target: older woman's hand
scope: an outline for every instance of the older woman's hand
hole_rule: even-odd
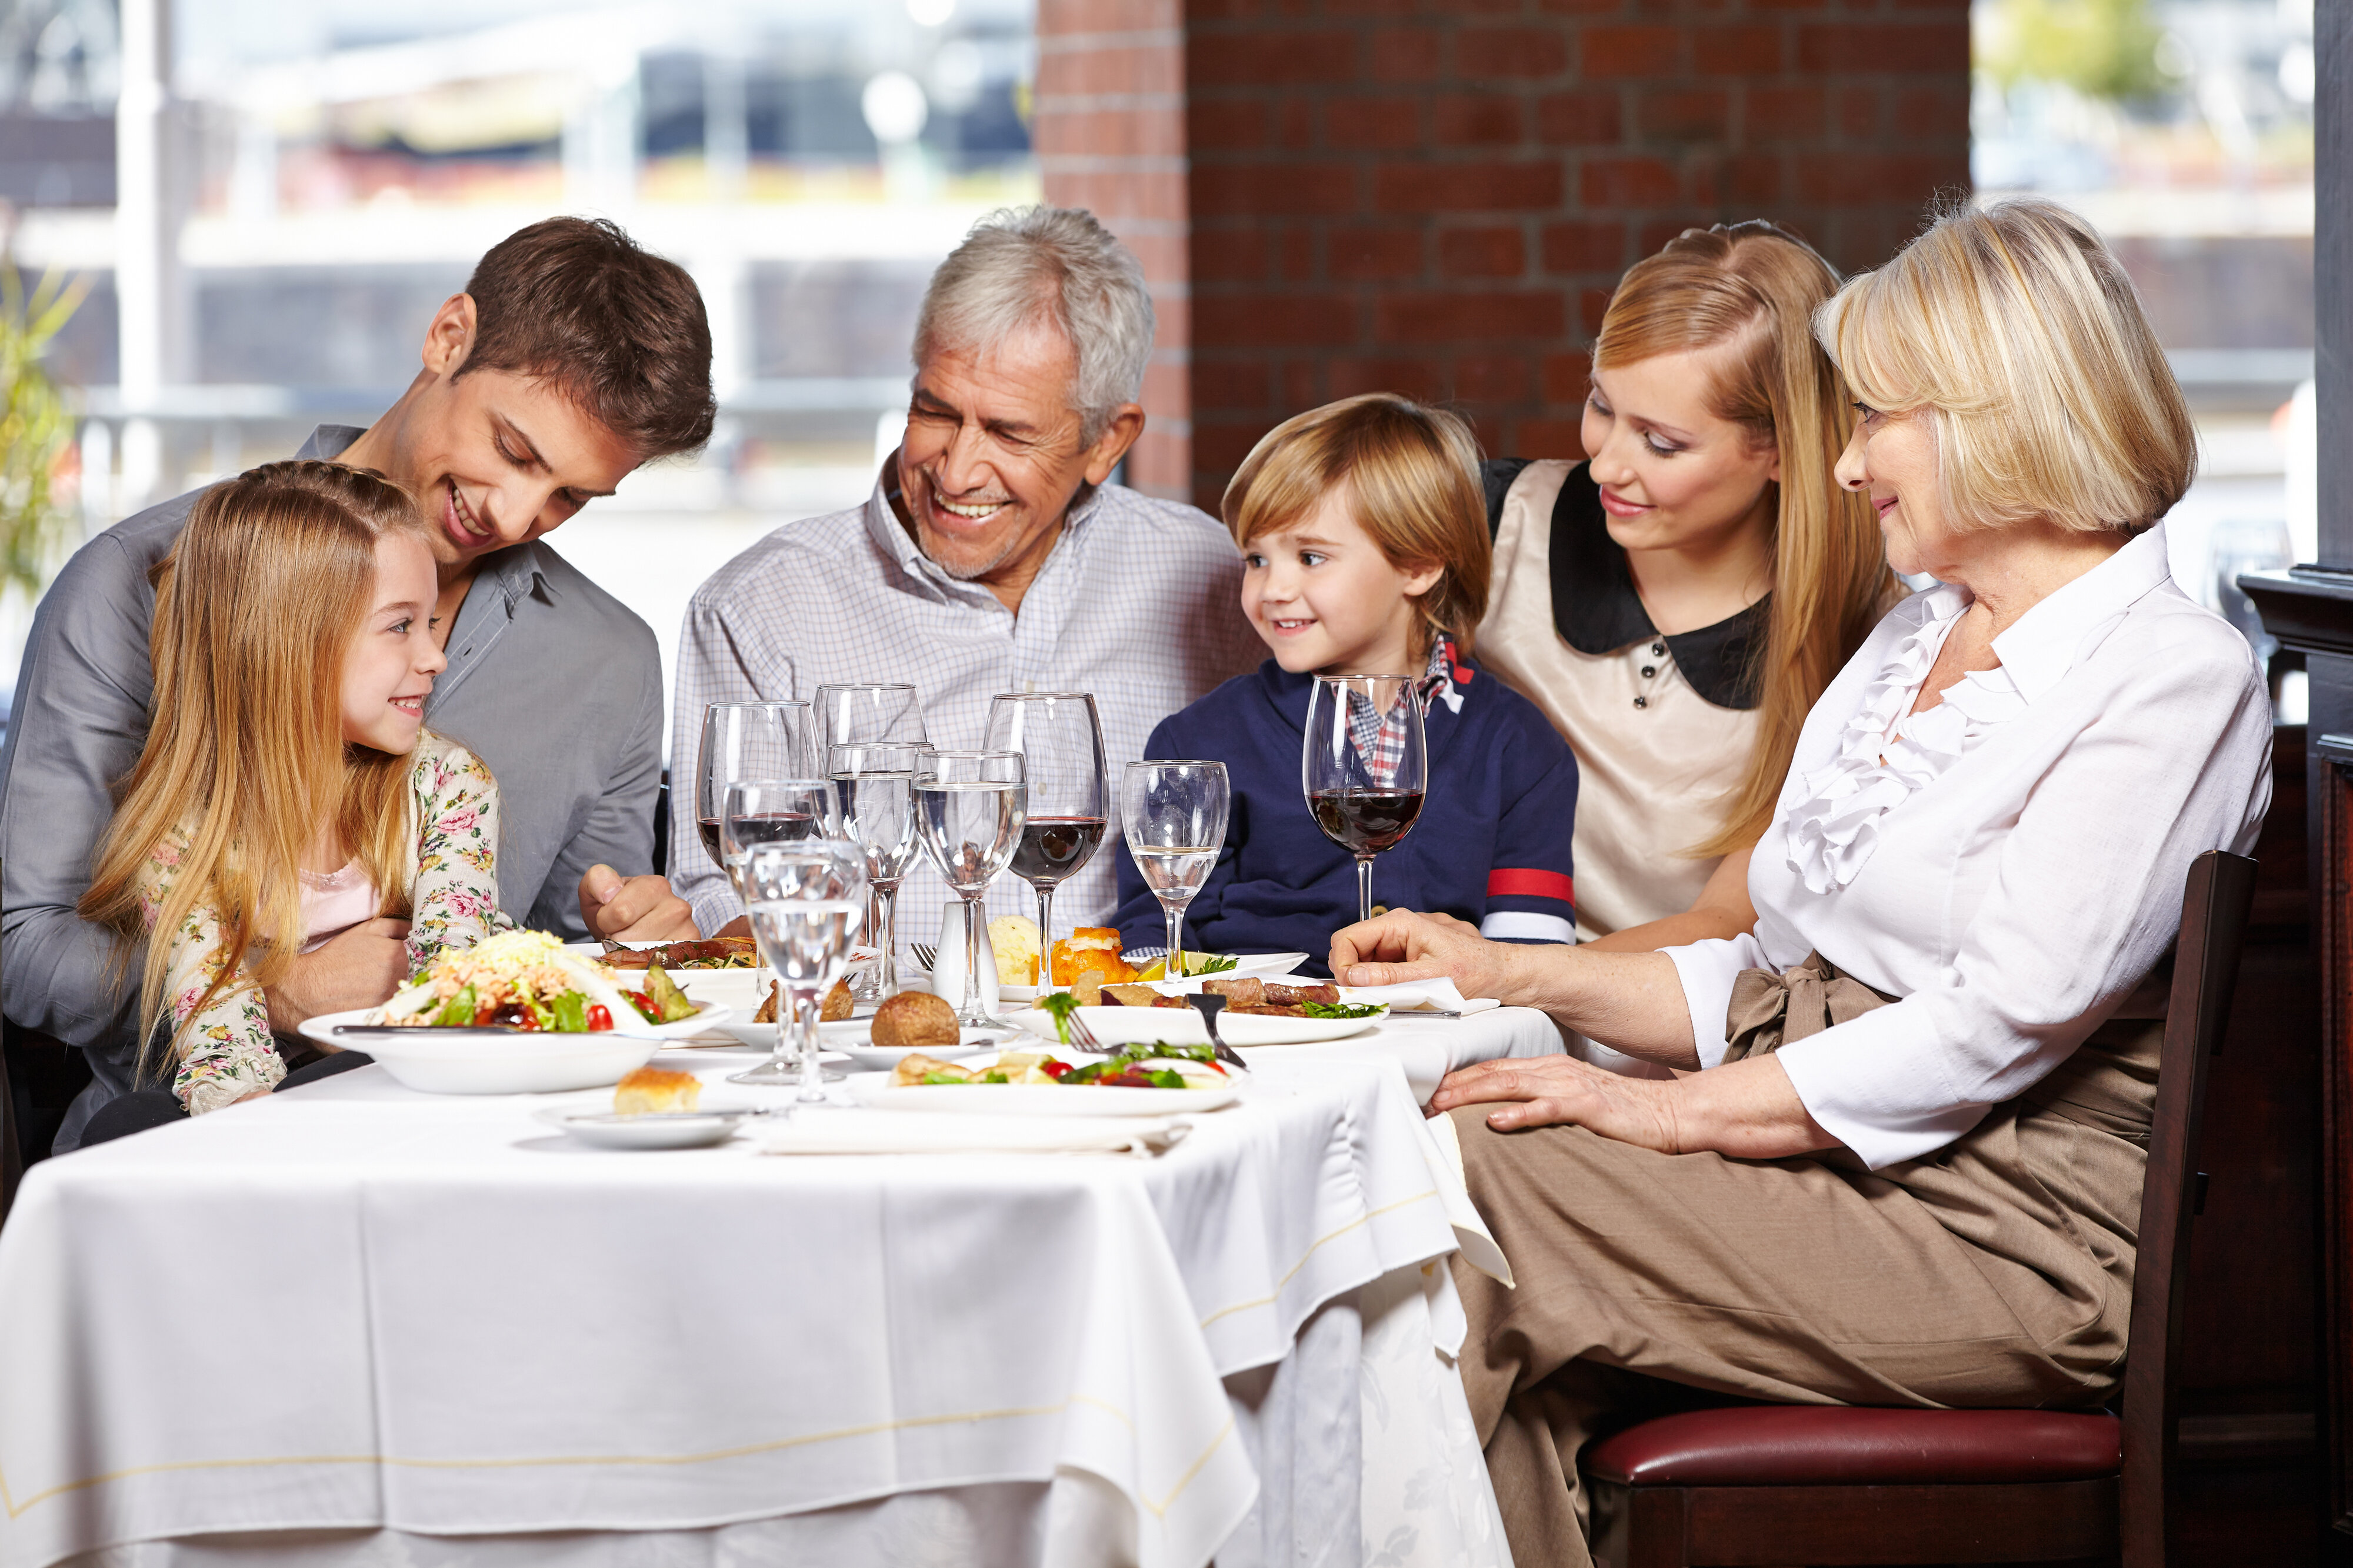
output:
[[[1444,977],[1452,979],[1463,995],[1512,1000],[1505,991],[1514,984],[1514,962],[1521,951],[1482,939],[1474,926],[1447,915],[1395,910],[1343,929],[1334,935],[1328,965],[1340,984],[1375,986]]]
[[[1557,1124],[1582,1126],[1600,1135],[1671,1154],[1709,1151],[1741,1159],[1781,1159],[1836,1146],[1838,1142],[1810,1117],[1778,1060],[1767,1055],[1669,1081],[1624,1078],[1567,1057],[1494,1060],[1468,1067],[1448,1075],[1429,1104],[1433,1114],[1478,1103],[1497,1102],[1485,1121],[1499,1132]]]

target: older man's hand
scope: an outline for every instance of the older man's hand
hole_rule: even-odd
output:
[[[696,940],[701,937],[687,902],[676,896],[664,878],[647,874],[624,879],[611,867],[599,863],[583,876],[577,893],[583,920],[592,936],[622,941],[670,942]]]
[[[1467,1105],[1494,1102],[1498,1107],[1485,1117],[1488,1125],[1503,1132],[1560,1123],[1583,1126],[1603,1136],[1670,1153],[1685,1152],[1678,1112],[1682,1100],[1677,1083],[1622,1077],[1565,1056],[1485,1061],[1449,1073],[1429,1104],[1432,1115]]]
[[[1474,927],[1451,916],[1394,910],[1338,931],[1333,940],[1328,966],[1340,984],[1356,986],[1376,986],[1442,977],[1451,978],[1465,997],[1492,997],[1508,1002],[1515,952],[1511,946],[1485,941]]]

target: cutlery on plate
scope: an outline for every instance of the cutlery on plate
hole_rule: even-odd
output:
[[[1186,996],[1184,1000],[1200,1013],[1210,1034],[1214,1053],[1219,1059],[1248,1070],[1248,1065],[1234,1048],[1224,1042],[1219,1032],[1217,1016],[1229,1000],[1222,994],[1203,993]]]
[[[936,970],[937,950],[934,945],[920,942],[911,942],[911,949],[919,965],[927,972]]]

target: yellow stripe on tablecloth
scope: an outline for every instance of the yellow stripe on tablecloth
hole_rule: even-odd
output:
[[[1433,1188],[1413,1196],[1371,1210],[1314,1241],[1277,1282],[1276,1291],[1269,1296],[1229,1305],[1199,1321],[1199,1326],[1205,1329],[1225,1316],[1272,1304],[1280,1299],[1281,1291],[1304,1267],[1316,1251],[1327,1244],[1361,1227],[1383,1215],[1425,1201],[1440,1197],[1440,1190]]]

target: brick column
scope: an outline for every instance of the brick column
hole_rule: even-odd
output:
[[[1156,349],[1145,383],[1146,431],[1128,459],[1128,483],[1149,493],[1184,500],[1192,495],[1189,281],[1182,0],[1039,0],[1037,90],[1032,132],[1049,203],[1089,208],[1135,251],[1147,274],[1157,318]]]
[[[1916,226],[1934,194],[1968,185],[1968,40],[1966,0],[1041,0],[1039,142],[1050,199],[1089,205],[1139,240],[1157,288],[1191,305],[1188,336],[1164,315],[1166,353],[1152,406],[1188,413],[1192,499],[1210,507],[1250,443],[1281,417],[1335,396],[1379,388],[1449,402],[1474,418],[1491,451],[1526,456],[1574,455],[1590,335],[1621,270],[1686,226],[1765,216],[1799,230],[1843,269],[1876,265]],[[1166,447],[1136,468],[1169,490]],[[1181,258],[1164,248],[1176,227],[1189,236]]]

